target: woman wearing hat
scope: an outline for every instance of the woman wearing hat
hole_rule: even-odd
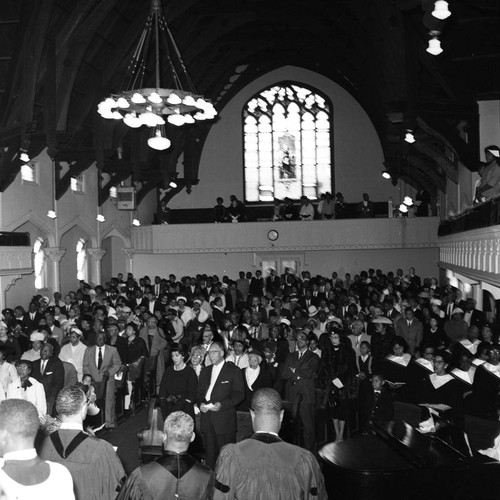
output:
[[[248,346],[248,337],[247,330],[244,326],[240,325],[235,330],[233,334],[232,345],[232,352],[227,356],[226,360],[231,362],[241,369],[243,369],[249,366],[248,354],[247,356],[246,352]]]
[[[173,364],[166,369],[162,378],[159,390],[160,405],[162,413],[164,419],[173,412],[178,411],[182,411],[188,414],[194,419],[194,404],[198,382],[198,379],[193,368],[187,365],[188,354],[183,345],[173,344],[171,351],[171,357]]]
[[[254,349],[248,353],[248,367],[243,369],[243,376],[245,388],[245,399],[235,408],[239,411],[249,412],[250,411],[252,398],[255,392],[259,389],[271,387],[273,386],[273,381],[271,373],[266,369],[266,365],[262,363],[263,359],[263,355],[258,349]]]
[[[21,360],[22,359],[28,360],[33,362],[40,358],[40,353],[41,347],[45,340],[45,336],[42,332],[35,331],[30,335],[30,339],[32,346],[32,348],[22,354]]]

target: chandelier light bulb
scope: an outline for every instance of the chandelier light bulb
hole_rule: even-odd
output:
[[[164,138],[160,129],[156,130],[155,135],[149,138],[148,141],[148,145],[152,148],[160,151],[165,150],[169,148],[171,144],[171,141],[165,137]]]
[[[178,105],[182,103],[182,99],[176,94],[175,93],[171,93],[167,99],[167,102],[170,104],[174,105]]]
[[[434,5],[434,9],[432,12],[432,16],[433,16],[438,19],[443,20],[447,19],[451,14],[448,7],[448,2],[444,0],[437,0]]]
[[[149,127],[154,127],[165,124],[165,120],[161,117],[152,112],[146,112],[142,114],[141,114],[139,118],[143,124]]]
[[[405,135],[405,141],[411,144],[415,143],[415,138],[412,130],[407,130],[406,134]]]
[[[111,109],[117,107],[117,103],[113,98],[109,97],[103,102]]]
[[[437,36],[430,38],[428,46],[426,50],[429,53],[436,56],[442,53],[444,51],[441,47],[441,43],[438,37]]]
[[[157,104],[161,104],[163,101],[159,94],[156,92],[152,92],[148,98],[148,100],[152,103]]]
[[[390,176],[389,172],[385,171],[382,173],[382,177],[386,179],[391,179],[391,174]]]
[[[188,114],[183,116],[186,124],[191,124],[195,123],[195,120],[192,115]]]
[[[167,117],[167,121],[172,124],[176,126],[180,126],[185,125],[186,121],[185,117],[178,112],[172,114]]]
[[[194,115],[194,119],[202,121],[206,119],[206,117],[204,113],[198,112]]]
[[[181,102],[187,106],[196,106],[196,102],[194,98],[190,95],[187,95]]]
[[[128,101],[123,97],[120,97],[117,101],[117,106],[120,108],[125,109],[130,107],[130,105]]]
[[[137,93],[134,93],[131,99],[132,102],[136,104],[142,104],[146,102],[146,100],[140,93],[136,92]]]
[[[173,188],[177,188],[178,184],[177,186],[177,183],[173,180],[169,182],[169,187]]]
[[[112,118],[116,120],[119,120],[123,118],[120,112],[119,111],[116,111],[112,112]]]
[[[142,126],[142,121],[137,116],[135,113],[128,113],[123,117],[123,122],[128,126],[132,128],[138,128]]]

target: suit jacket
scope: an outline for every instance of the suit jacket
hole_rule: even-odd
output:
[[[116,347],[106,345],[103,356],[103,361],[100,369],[97,368],[96,355],[97,346],[88,347],[85,353],[83,363],[83,374],[90,374],[95,382],[102,382],[104,372],[108,370],[110,379],[113,379],[114,375],[118,372],[122,364]]]
[[[256,391],[263,388],[269,388],[273,387],[273,378],[272,373],[267,367],[267,363],[261,363],[260,370],[259,374],[253,383],[251,389],[248,385],[246,378],[246,373],[249,368],[244,368],[242,371],[244,383],[245,393],[245,399],[238,405],[237,410],[240,411],[244,411],[248,412],[250,410],[252,398],[255,392]]]
[[[375,402],[374,391],[371,387],[364,394],[360,401],[360,415],[361,421],[360,423],[363,430],[367,429],[369,421],[378,422],[389,421],[393,419],[394,411],[392,397],[388,389],[383,388],[377,400]]]
[[[213,388],[210,401],[205,400],[206,394],[210,386],[213,365],[206,367],[200,374],[197,395],[197,400],[198,404],[212,402],[212,403],[221,402],[221,409],[217,412],[209,411],[205,413],[201,412],[201,428],[204,433],[209,427],[213,427],[216,434],[230,434],[236,432],[236,405],[245,398],[244,382],[241,369],[237,367],[232,363],[225,362],[221,370]]]
[[[315,382],[316,374],[318,370],[320,362],[320,358],[310,350],[306,350],[299,360],[299,352],[289,353],[283,365],[281,372],[281,377],[287,381],[286,392],[286,396],[288,400],[293,401],[298,393],[302,394],[302,402],[308,404],[314,404],[315,400]],[[292,372],[290,368],[295,368],[295,372]]]
[[[409,327],[406,318],[400,318],[396,323],[395,328],[397,336],[401,336],[405,339],[409,346],[409,351],[412,355],[421,342],[423,338],[423,327],[422,323],[418,319],[414,318],[410,326]]]
[[[55,400],[59,392],[64,386],[64,367],[62,361],[55,356],[51,356],[48,360],[43,374],[41,372],[41,359],[36,360],[33,365],[32,377],[41,383],[44,387],[47,404],[47,413],[52,413],[52,408],[55,402]]]

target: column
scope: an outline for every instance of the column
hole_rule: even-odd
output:
[[[476,283],[471,286],[472,288],[472,296],[476,301],[476,308],[482,311],[483,309],[483,293],[481,283]]]
[[[121,250],[124,254],[126,257],[126,273],[133,273],[133,258],[135,254],[135,250],[132,248],[122,248]]]
[[[55,247],[49,247],[44,250],[45,254],[50,260],[52,264],[52,288],[53,292],[58,291],[59,293],[61,288],[60,283],[60,262],[62,258],[66,253],[66,249]]]
[[[90,248],[86,250],[88,254],[93,263],[91,267],[91,282],[94,286],[102,284],[101,263],[103,258],[107,251],[106,249],[98,248]]]

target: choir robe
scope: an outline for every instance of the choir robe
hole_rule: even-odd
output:
[[[402,356],[398,357],[391,354],[385,357],[382,366],[382,372],[385,378],[387,386],[390,390],[394,400],[406,402],[407,400],[407,390],[406,385],[408,382],[408,366],[412,358],[410,354],[406,353]],[[397,386],[391,385],[395,383]]]
[[[432,363],[422,358],[420,358],[409,363],[407,371],[407,379],[408,383],[407,388],[408,402],[417,404],[423,402],[424,402],[423,395],[424,387],[427,382],[428,376],[434,372],[434,368]]]
[[[450,374],[440,375],[434,374],[429,375],[423,393],[423,402],[431,404],[444,404],[451,407],[451,417],[456,427],[463,429],[465,424],[464,419],[464,413],[463,394],[459,382]]]
[[[235,444],[228,444],[221,450],[216,467],[216,485],[213,496],[213,500],[246,498],[251,499],[295,500],[326,500],[327,495],[322,474],[317,461],[312,453],[302,448],[285,442],[273,434],[263,433],[256,433],[250,438]]]
[[[499,400],[500,380],[500,365],[492,365],[487,361],[477,368],[472,388],[473,392],[471,396],[471,411],[474,415],[481,416],[485,418],[498,419],[496,409]]]
[[[178,453],[167,451],[162,457],[134,470],[123,486],[116,500],[158,500],[180,498],[189,498],[203,500],[211,498],[214,476],[212,471],[206,466],[199,463],[187,453]]]

